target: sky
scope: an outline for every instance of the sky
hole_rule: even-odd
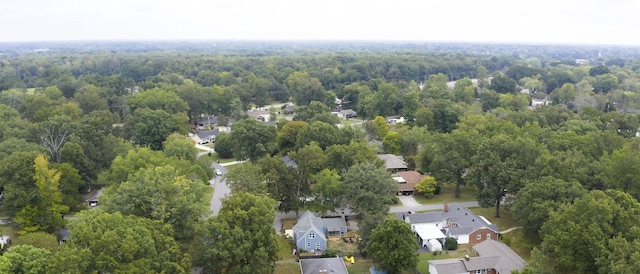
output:
[[[130,40],[359,40],[384,41],[492,42],[550,44],[581,44],[640,45],[640,0],[483,0],[327,0],[316,1],[302,0],[0,0],[0,41]]]

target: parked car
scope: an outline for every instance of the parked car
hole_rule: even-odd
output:
[[[222,172],[221,171],[216,169],[215,172],[216,175],[218,176],[222,176]]]

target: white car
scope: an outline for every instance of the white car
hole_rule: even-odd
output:
[[[222,176],[222,172],[219,170],[215,170],[215,174],[218,176]]]

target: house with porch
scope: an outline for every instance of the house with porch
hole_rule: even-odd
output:
[[[303,250],[320,252],[327,249],[327,236],[339,236],[347,232],[347,225],[344,218],[323,218],[315,216],[312,212],[306,211],[298,220],[296,224],[293,227],[293,233],[294,241],[298,250]]]
[[[499,232],[497,225],[493,224],[483,217],[475,214],[466,208],[454,203],[452,204],[445,204],[442,211],[428,212],[414,214],[404,213],[398,216],[411,225],[414,232],[418,238],[419,242],[427,242],[433,238],[433,234],[423,234],[419,228],[430,227],[429,231],[433,231],[433,228],[440,230],[445,237],[451,237],[456,238],[459,244],[474,244],[479,243],[485,240],[497,240]],[[442,240],[441,237],[435,239]]]

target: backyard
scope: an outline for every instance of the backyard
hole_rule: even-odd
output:
[[[476,201],[476,190],[475,186],[467,185],[461,186],[461,191],[459,199],[455,197],[455,184],[443,184],[441,187],[441,191],[439,194],[435,195],[430,198],[427,198],[423,195],[419,193],[413,196],[416,201],[421,204],[433,204],[450,203],[461,202]]]

